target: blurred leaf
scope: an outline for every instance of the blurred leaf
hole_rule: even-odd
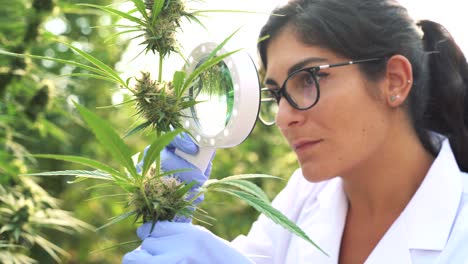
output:
[[[101,143],[120,164],[125,167],[134,179],[140,178],[133,163],[131,159],[131,153],[128,147],[122,140],[117,133],[107,121],[99,117],[84,107],[76,103],[74,103],[83,118],[92,130],[96,137]]]
[[[111,225],[115,224],[132,216],[137,214],[137,212],[135,211],[130,211],[132,212],[127,212],[114,218],[110,221],[104,225],[101,226],[97,228],[97,232],[98,231]]]
[[[246,202],[260,212],[270,219],[274,222],[280,225],[289,231],[293,233],[302,238],[310,243],[320,251],[328,256],[328,254],[321,249],[316,243],[312,241],[304,231],[293,222],[287,218],[279,211],[264,201],[248,193],[241,191],[225,189],[218,188],[220,189],[213,189],[213,190],[226,193],[234,196]]]
[[[110,174],[104,173],[100,171],[95,171],[75,170],[66,170],[64,171],[53,171],[49,172],[33,173],[27,174],[25,175],[34,176],[74,176],[88,178],[107,180],[112,180],[112,178]]]
[[[107,165],[91,159],[85,157],[77,156],[58,155],[48,154],[36,154],[32,157],[60,160],[80,164],[106,172],[112,175],[118,175],[121,177],[126,177],[113,168]]]
[[[110,67],[101,61],[94,57],[67,43],[62,42],[62,44],[66,46],[71,49],[83,58],[93,64],[99,69],[104,72],[104,75],[110,79],[112,79],[116,82],[125,87],[131,90],[130,88],[126,87],[126,82],[123,81],[120,77],[118,73]]]
[[[142,26],[143,26],[147,25],[140,19],[136,17],[132,16],[127,13],[120,11],[119,10],[104,6],[89,4],[79,4],[82,6],[92,7],[98,9],[100,9],[107,12],[111,14],[114,14],[120,16],[120,17],[136,23]]]
[[[268,197],[260,187],[251,182],[243,180],[225,180],[221,181],[217,181],[210,184],[210,188],[214,188],[219,187],[225,185],[236,187],[250,194],[255,196],[260,199],[268,203],[270,202],[269,198]]]

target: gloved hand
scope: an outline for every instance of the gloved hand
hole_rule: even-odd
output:
[[[163,221],[157,223],[150,234],[152,223],[144,224],[138,228],[137,233],[140,239],[144,240],[140,247],[124,256],[122,264],[158,264],[162,263],[167,264],[217,264],[221,263],[226,264],[239,264],[254,263],[230,246],[228,242],[216,236],[205,228],[187,223],[183,223]]]
[[[203,173],[195,166],[189,162],[175,154],[175,150],[177,149],[191,155],[197,154],[199,150],[198,147],[186,133],[181,133],[174,138],[161,153],[161,169],[166,172],[174,170],[189,169],[185,171],[176,173],[173,175],[181,181],[189,183],[193,181],[197,182],[192,188],[189,195],[189,199],[197,193],[197,189],[207,181],[211,172],[212,163],[211,160],[207,168]],[[191,222],[190,218],[177,216],[173,221],[180,222]],[[202,194],[195,199],[192,205],[196,206],[203,201],[204,195]],[[143,158],[136,166],[137,172],[141,172],[143,165]],[[143,151],[145,156],[148,147]],[[212,159],[214,158],[214,153]]]

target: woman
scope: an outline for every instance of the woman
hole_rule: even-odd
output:
[[[397,2],[392,0],[294,0],[272,12],[279,15],[271,16],[260,35],[269,35],[268,39],[259,44],[259,51],[266,74],[267,94],[279,103],[276,123],[296,153],[301,167],[291,178],[287,186],[275,199],[274,205],[303,229],[329,256],[325,255],[307,243],[261,216],[247,236],[241,236],[228,245],[209,233],[192,226],[184,231],[177,227],[171,227],[166,232],[151,234],[143,243],[140,253],[155,259],[162,256],[175,256],[184,263],[329,263],[468,263],[468,181],[468,66],[464,56],[447,31],[439,24],[429,21],[414,22]],[[162,241],[177,241],[187,241],[178,248],[175,244],[161,248]],[[144,263],[135,258],[129,253],[123,263]]]

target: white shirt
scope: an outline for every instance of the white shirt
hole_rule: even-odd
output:
[[[409,263],[415,264],[424,263],[468,263],[468,174],[460,171],[448,142],[445,140],[438,155],[421,185],[404,210],[379,242],[364,264]],[[291,177],[287,185],[273,201],[273,205],[305,231],[307,235],[327,253],[328,257],[304,240],[292,234],[262,215],[253,225],[247,236],[240,236],[232,242],[235,247],[246,254],[257,264],[265,264],[338,263],[339,249],[347,211],[347,200],[343,190],[341,178],[336,178],[318,183],[311,183],[305,180],[299,169]]]

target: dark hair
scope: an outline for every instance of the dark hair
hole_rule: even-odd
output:
[[[405,56],[411,62],[413,69],[413,86],[406,102],[407,110],[419,139],[425,148],[435,156],[439,150],[440,142],[434,142],[430,130],[448,137],[461,171],[468,171],[468,64],[462,52],[446,29],[439,24],[426,20],[415,23],[409,16],[407,10],[396,1],[391,0],[296,0],[274,10],[261,32],[259,37],[270,36],[265,40],[258,43],[258,50],[265,70],[268,64],[266,53],[268,43],[283,29],[292,30],[303,43],[323,47],[351,59],[362,59],[378,57],[387,57],[398,54]],[[386,71],[386,61],[380,63],[360,64],[360,68],[369,79],[378,80]]]

